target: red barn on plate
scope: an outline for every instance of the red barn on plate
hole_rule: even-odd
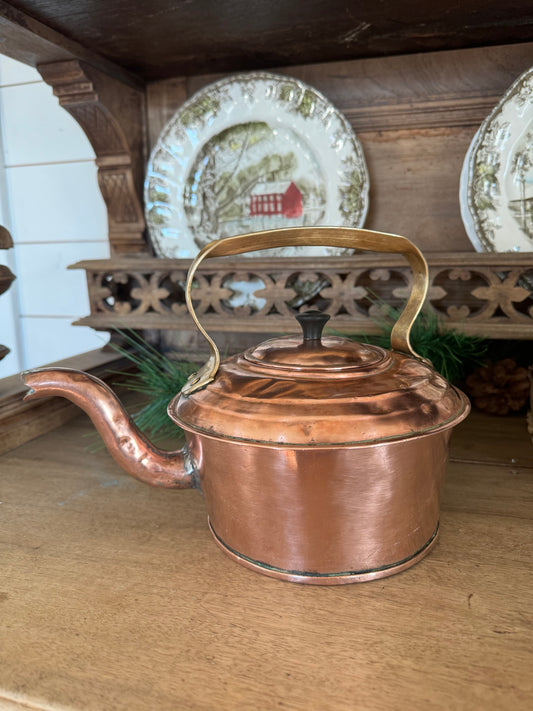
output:
[[[281,215],[287,218],[296,218],[301,216],[303,211],[302,196],[300,191],[294,182],[285,181],[283,182],[275,182],[261,183],[257,184],[250,194],[250,216],[262,216]]]

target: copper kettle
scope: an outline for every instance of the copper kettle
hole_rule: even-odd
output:
[[[191,316],[210,346],[210,359],[169,404],[168,414],[185,431],[186,443],[182,451],[166,452],[156,449],[135,427],[111,390],[98,379],[75,370],[46,368],[25,373],[28,399],[60,394],[87,411],[118,464],[135,477],[154,486],[200,489],[204,492],[210,530],[222,551],[244,566],[273,577],[300,583],[336,584],[380,578],[405,570],[426,555],[436,542],[439,526],[439,504],[451,431],[469,412],[468,399],[414,352],[408,339],[411,327],[423,304],[427,289],[427,265],[420,251],[404,237],[350,228],[299,228],[275,230],[226,238],[209,243],[193,261],[187,278],[186,297]],[[390,351],[337,336],[320,335],[328,315],[313,313],[298,314],[304,334],[271,339],[221,363],[217,347],[196,318],[191,292],[195,271],[205,258],[294,245],[328,246],[404,254],[414,272],[413,290],[392,332]]]

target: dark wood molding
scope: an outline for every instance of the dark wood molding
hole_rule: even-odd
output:
[[[366,57],[396,56],[416,53],[424,54],[451,49],[524,42],[532,37],[533,19],[527,0],[511,0],[505,4],[498,0],[464,0],[460,4],[438,0],[430,5],[419,0],[398,0],[390,2],[330,0],[326,3],[300,0],[273,4],[262,0],[225,0],[224,4],[209,0],[197,0],[193,2],[124,0],[11,0],[23,13],[11,8],[12,17],[22,16],[34,33],[60,45],[70,47],[74,55],[86,59],[80,52],[89,51],[149,81],[176,76],[218,71],[235,72],[281,66],[356,60]],[[4,8],[12,5],[3,1]]]
[[[60,33],[10,4],[4,0],[0,0],[0,45],[2,54],[34,67],[41,64],[68,60],[76,58],[88,63],[129,86],[141,90],[144,86],[144,81],[124,68]]]
[[[145,101],[144,94],[113,79],[78,59],[42,65],[37,67],[45,82],[51,86],[61,105],[75,118],[86,134],[95,152],[98,169],[98,182],[107,207],[110,245],[113,253],[142,252],[148,250],[144,235],[145,225],[142,203],[142,189],[144,165],[143,157],[144,151]]]
[[[394,103],[375,104],[368,106],[361,106],[349,107],[342,112],[357,133],[399,130],[422,128],[462,127],[475,125],[481,123],[500,99],[500,94],[490,93],[465,97],[455,96],[448,97],[438,96],[430,96],[401,101]]]

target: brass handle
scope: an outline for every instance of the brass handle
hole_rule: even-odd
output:
[[[300,227],[279,229],[234,236],[213,241],[204,247],[194,259],[189,269],[186,285],[186,301],[189,312],[197,327],[209,344],[210,356],[208,360],[197,373],[191,376],[182,389],[182,394],[187,395],[204,387],[215,378],[220,362],[220,356],[217,346],[199,322],[192,303],[191,290],[194,277],[199,266],[208,257],[230,256],[258,250],[294,246],[330,246],[343,248],[402,254],[407,260],[413,272],[414,277],[413,288],[404,309],[393,328],[391,334],[391,347],[395,350],[411,354],[418,357],[411,346],[409,337],[411,328],[424,303],[428,286],[428,271],[427,264],[422,254],[414,244],[404,237],[396,235],[361,229],[340,227]]]

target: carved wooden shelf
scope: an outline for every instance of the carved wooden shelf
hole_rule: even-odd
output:
[[[218,259],[202,265],[198,273],[194,292],[197,314],[206,328],[219,332],[281,332],[294,329],[293,315],[302,309],[319,308],[332,316],[331,328],[344,333],[376,332],[376,297],[395,307],[401,305],[410,291],[411,272],[401,257],[365,254],[334,258],[263,258]],[[438,314],[444,325],[467,333],[493,338],[533,339],[533,253],[523,254],[434,253],[426,255],[430,270],[428,307]],[[189,261],[150,258],[132,255],[104,260],[81,261],[70,268],[85,269],[87,275],[91,314],[75,323],[103,330],[114,328],[186,330],[195,329],[185,305],[184,287]]]

